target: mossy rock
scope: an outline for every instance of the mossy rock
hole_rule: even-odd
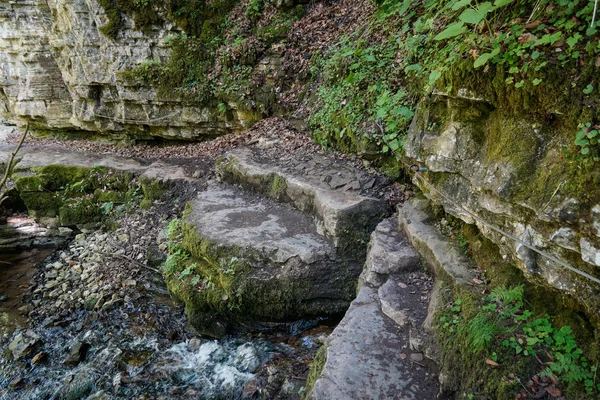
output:
[[[58,193],[50,192],[39,192],[36,191],[32,192],[20,192],[19,194],[31,216],[35,218],[50,217],[54,217],[58,215],[63,200]]]
[[[186,304],[188,316],[198,330],[207,335],[218,336],[224,329],[268,322],[283,322],[322,316],[336,316],[344,312],[355,295],[354,289],[361,269],[357,263],[337,257],[335,247],[317,234],[311,218],[285,206],[276,203],[262,204],[248,194],[228,187],[214,186],[201,193],[186,209],[186,215],[180,229],[180,253],[174,253],[167,261],[165,269],[167,285],[172,293]]]
[[[62,206],[59,211],[59,221],[61,226],[75,226],[81,224],[93,222],[98,222],[102,219],[103,213],[101,208],[96,204],[87,201],[80,204],[74,204]]]

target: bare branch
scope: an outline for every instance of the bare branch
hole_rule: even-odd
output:
[[[6,199],[6,195],[7,189],[1,189],[5,186],[8,179],[12,173],[14,166],[14,160],[24,141],[29,131],[30,125],[28,121],[26,127],[26,128],[20,139],[19,143],[15,149],[11,154],[5,168],[4,176],[0,182],[0,205]]]

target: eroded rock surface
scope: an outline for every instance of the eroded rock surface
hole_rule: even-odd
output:
[[[254,189],[270,197],[293,204],[296,208],[317,218],[319,232],[331,239],[337,247],[342,248],[347,254],[365,247],[370,233],[386,213],[386,205],[382,200],[366,195],[372,192],[377,182],[377,177],[342,163],[337,163],[332,159],[317,154],[298,156],[293,155],[280,158],[256,148],[239,148],[226,154],[217,164],[217,173],[221,180],[238,183]],[[364,256],[364,250],[356,252],[359,259]]]
[[[119,73],[147,61],[163,61],[169,54],[166,38],[182,31],[172,24],[154,28],[146,33],[132,28],[133,22],[123,15],[129,29],[125,29],[117,41],[107,38],[98,29],[109,21],[98,0],[52,0],[47,2],[28,1],[4,2],[0,5],[0,63],[3,73],[0,77],[2,116],[14,124],[28,119],[34,128],[123,133],[144,137],[158,136],[187,139],[218,135],[241,126],[234,116],[229,120],[217,116],[207,108],[191,105],[172,93],[168,98],[159,98],[154,87],[137,84],[131,85],[120,78]]]
[[[512,260],[528,279],[556,288],[573,297],[590,313],[597,316],[600,308],[600,286],[491,228],[490,224],[504,231],[520,240],[596,277],[600,277],[600,237],[596,228],[600,223],[600,193],[597,189],[598,171],[580,169],[576,161],[570,162],[560,149],[573,141],[575,130],[566,129],[568,121],[558,110],[552,119],[541,119],[531,115],[517,115],[495,107],[478,94],[468,96],[439,93],[420,107],[411,125],[406,145],[406,155],[428,169],[424,176],[437,189],[447,194],[443,197],[415,177],[414,181],[432,201],[442,205],[445,211],[469,224],[475,224],[483,235],[499,246],[502,256]],[[475,219],[466,210],[486,220]]]
[[[418,256],[399,231],[397,221],[392,217],[381,222],[371,236],[367,263],[361,277],[362,283],[358,295],[326,343],[326,359],[320,376],[315,382],[309,398],[315,400],[336,399],[436,399],[439,391],[439,382],[432,362],[426,359],[423,353],[426,349],[422,334],[432,283],[432,278],[421,270]]]

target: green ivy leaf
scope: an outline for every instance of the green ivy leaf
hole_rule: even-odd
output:
[[[471,3],[471,0],[461,0],[457,1],[453,4],[452,9],[453,10],[455,11],[460,9],[463,8]]]
[[[446,39],[457,36],[462,34],[466,31],[466,27],[465,27],[463,22],[456,22],[447,26],[446,29],[441,32],[435,36],[434,40],[438,40],[437,41]]]
[[[597,31],[596,27],[588,27],[586,31],[586,36],[592,36],[596,34],[597,32]]]
[[[481,66],[486,64],[493,56],[492,53],[482,53],[474,63],[474,68],[477,68]]]
[[[581,150],[581,154],[584,155],[585,155],[589,154],[590,150],[590,148],[588,147],[583,147]]]
[[[405,72],[414,71],[419,71],[423,69],[421,65],[419,64],[412,64],[408,66],[404,69]]]
[[[533,81],[533,85],[536,86],[538,86],[542,81],[542,79],[536,78]]]
[[[491,2],[485,2],[481,4],[477,9],[470,8],[462,12],[460,16],[459,15],[459,20],[463,22],[476,25],[480,23],[486,16],[490,11],[493,8]]]
[[[522,81],[517,82],[515,85],[516,88],[520,88],[524,86],[524,80],[520,80]]]
[[[592,93],[594,89],[594,86],[590,84],[589,83],[586,87],[586,88],[583,89],[583,93],[587,95],[588,94]]]
[[[515,0],[497,0],[494,2],[494,6],[493,8],[494,10],[505,6],[513,2]]]
[[[582,35],[578,33],[576,33],[576,34],[566,39],[566,43],[568,44],[569,48],[573,48],[578,42],[582,37]]]
[[[441,72],[437,70],[434,70],[433,72],[432,70],[429,76],[429,84],[432,85],[442,76]]]
[[[587,132],[587,137],[590,139],[595,138],[598,134],[598,130],[594,130],[596,129],[592,130],[588,133]]]

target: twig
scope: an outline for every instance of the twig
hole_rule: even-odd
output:
[[[126,260],[139,266],[145,268],[158,274],[162,274],[161,273],[160,271],[156,269],[139,262],[125,255],[119,254],[110,254],[98,251],[97,252],[98,254],[112,258],[118,258]]]
[[[540,0],[538,0],[533,10],[526,23],[526,24],[530,23],[537,10],[540,5]]]
[[[566,180],[563,180],[557,187],[550,199],[541,210],[541,212],[544,212],[551,202],[560,189],[566,182]]]
[[[11,154],[5,168],[4,176],[0,182],[0,191],[5,186],[8,179],[12,172],[13,167],[14,167],[13,163],[15,158],[23,143],[29,131],[30,124],[31,123],[27,122],[26,128],[20,139],[19,143],[15,149]],[[0,204],[6,199],[5,195],[6,195],[7,190],[3,190],[0,194]]]
[[[411,362],[418,365],[422,367],[426,367],[425,365],[419,362],[412,360],[410,360]]]
[[[594,26],[596,14],[597,12],[598,0],[595,0],[593,14],[591,23],[590,27],[593,28]]]

